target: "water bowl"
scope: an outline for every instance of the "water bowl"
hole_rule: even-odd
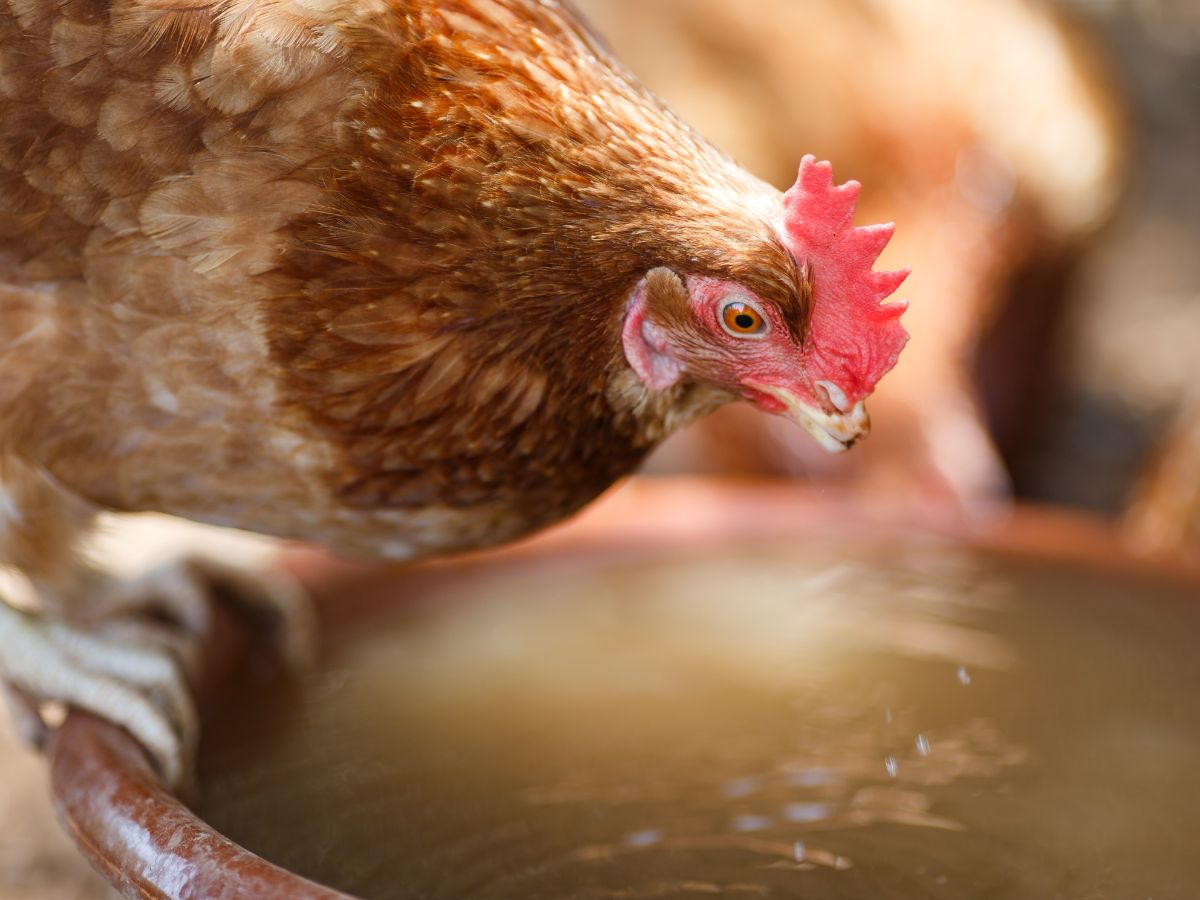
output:
[[[326,617],[325,653],[317,669],[295,680],[229,674],[203,689],[209,714],[197,801],[192,811],[158,790],[140,753],[122,732],[73,713],[53,747],[54,783],[63,817],[84,851],[115,885],[131,895],[409,898],[922,897],[1184,897],[1200,882],[1200,772],[1200,653],[1200,579],[1168,564],[1137,561],[1106,526],[1056,513],[1023,511],[968,535],[850,500],[782,488],[732,488],[690,483],[633,486],[552,535],[497,553],[399,570],[361,570],[300,560]],[[233,641],[222,644],[228,660],[245,659]]]

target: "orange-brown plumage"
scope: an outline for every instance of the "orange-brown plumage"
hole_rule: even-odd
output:
[[[729,375],[733,359],[694,318],[697,285],[734,285],[771,310],[781,344],[799,349],[807,337],[813,275],[783,237],[781,196],[711,148],[633,81],[563,5],[531,0],[375,0],[330,2],[9,0],[0,10],[0,399],[8,451],[48,474],[56,489],[103,507],[157,509],[206,521],[322,541],[344,551],[404,557],[507,540],[573,512],[635,465],[653,444],[682,423],[740,395],[778,404]],[[691,359],[671,384],[651,385],[631,364],[622,328],[637,285],[651,323],[673,336],[667,352]],[[810,389],[835,419],[841,408],[828,381]]]

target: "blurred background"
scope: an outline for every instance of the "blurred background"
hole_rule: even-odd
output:
[[[876,432],[847,457],[827,457],[793,427],[745,409],[729,409],[672,440],[651,460],[650,471],[784,476],[865,488],[903,504],[940,505],[952,513],[994,510],[1012,496],[1118,515],[1132,506],[1136,531],[1147,542],[1170,546],[1195,535],[1200,501],[1200,89],[1200,4],[1193,0],[751,0],[576,0],[624,61],[702,133],[780,189],[789,186],[804,153],[832,160],[836,177],[864,183],[859,222],[895,220],[899,231],[880,266],[912,265],[914,273],[899,294],[909,300],[910,347],[871,405]],[[80,898],[106,895],[51,822],[40,763],[6,737],[0,744],[0,822],[23,824],[0,831],[0,898]]]

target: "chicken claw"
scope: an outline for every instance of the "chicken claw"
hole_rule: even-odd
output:
[[[198,719],[181,666],[169,650],[102,633],[95,633],[59,620],[19,610],[0,601],[0,674],[9,686],[9,699],[20,712],[17,718],[26,737],[36,744],[45,736],[45,724],[37,709],[45,702],[56,701],[85,709],[125,728],[138,740],[154,761],[165,784],[174,789],[186,785],[192,771],[198,735]]]
[[[72,622],[23,611],[0,602],[0,670],[20,732],[31,744],[41,745],[47,731],[45,703],[58,702],[84,709],[125,728],[144,746],[168,788],[187,791],[191,786],[200,727],[187,675],[199,673],[201,651],[213,626],[214,603],[227,602],[265,627],[284,665],[299,669],[313,660],[315,644],[314,618],[307,598],[298,584],[282,573],[261,573],[202,557],[188,557],[166,564],[133,579],[109,581],[88,598],[86,621]]]

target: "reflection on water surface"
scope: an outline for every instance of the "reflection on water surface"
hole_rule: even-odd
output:
[[[1200,609],[1186,591],[1044,565],[1009,566],[934,544],[855,553],[833,546],[705,550],[652,563],[608,563],[504,575],[448,589],[441,612],[391,629],[374,625],[336,647],[326,667],[300,685],[277,686],[243,698],[209,734],[204,814],[250,849],[301,873],[369,898],[933,897],[1187,897],[1200,875],[1192,844],[1200,835],[1200,702],[1200,658],[1194,653]]]

